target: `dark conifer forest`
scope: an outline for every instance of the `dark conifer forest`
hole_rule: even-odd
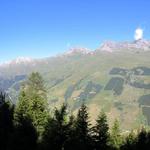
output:
[[[66,103],[59,107],[53,110],[49,110],[49,106],[46,94],[47,92],[45,87],[44,82],[40,74],[36,72],[31,74],[26,82],[22,86],[18,99],[18,103],[14,105],[9,98],[8,95],[3,92],[0,93],[0,150],[142,150],[149,150],[150,146],[150,131],[143,127],[135,131],[131,131],[128,133],[122,133],[119,126],[119,122],[116,118],[111,128],[108,122],[107,117],[104,111],[101,111],[95,122],[95,124],[91,124],[87,106],[83,103],[78,110],[77,114],[75,115],[70,112]]]

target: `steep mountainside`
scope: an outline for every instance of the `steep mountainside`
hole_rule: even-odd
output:
[[[94,120],[101,108],[102,109],[107,112],[110,122],[111,122],[116,118],[120,119],[122,129],[130,129],[135,128],[142,124],[146,124],[150,125],[150,55],[150,42],[145,40],[138,40],[140,41],[115,43],[113,42],[106,42],[101,47],[94,51],[90,51],[84,48],[76,48],[62,55],[50,58],[40,59],[20,59],[18,62],[14,61],[0,65],[0,89],[7,91],[12,98],[16,98],[22,82],[26,79],[27,75],[33,71],[39,71],[43,75],[48,91],[48,96],[50,107],[56,105],[58,106],[64,102],[67,102],[71,111],[76,112],[76,110],[83,102],[87,104],[91,115]]]

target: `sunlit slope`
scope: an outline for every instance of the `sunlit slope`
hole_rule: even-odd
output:
[[[37,60],[33,63],[26,66],[25,67],[21,65],[11,67],[11,69],[6,68],[0,70],[0,71],[4,73],[0,76],[4,77],[8,76],[10,80],[15,76],[26,75],[33,71],[39,71],[43,75],[48,91],[48,98],[50,107],[57,106],[61,105],[62,103],[67,102],[69,106],[70,111],[76,112],[76,110],[83,102],[87,104],[89,108],[90,114],[92,119],[96,119],[95,118],[101,109],[107,112],[110,122],[112,122],[115,118],[119,118],[123,129],[129,129],[138,127],[141,124],[150,124],[150,103],[147,102],[150,101],[150,52],[137,52],[127,51],[123,50],[125,51],[120,51],[111,53],[105,52],[97,52],[89,54],[82,54],[78,53],[70,56],[64,55],[52,58],[49,58],[38,61]],[[18,88],[16,88],[16,84],[20,84],[25,78],[10,84],[10,88],[6,89],[12,94],[17,95]]]
[[[108,114],[111,120],[119,117],[123,128],[127,128],[136,127],[141,123],[145,123],[145,118],[142,114],[143,107],[139,106],[139,99],[141,96],[150,94],[150,74],[143,75],[141,67],[145,67],[150,68],[150,63],[149,59],[150,53],[143,54],[145,53],[116,53],[114,54],[102,53],[99,54],[95,55],[82,56],[75,58],[75,56],[71,58],[67,58],[66,64],[61,65],[56,67],[54,72],[48,72],[53,75],[55,79],[55,83],[53,79],[53,85],[49,86],[49,98],[51,106],[59,104],[65,101],[69,104],[71,110],[75,111],[81,104],[83,102],[87,103],[91,112],[93,119],[101,108],[105,110]],[[126,75],[117,74],[113,74],[109,73],[115,68],[126,69]],[[137,76],[136,72],[138,69],[140,73]],[[48,80],[50,75],[48,75]]]

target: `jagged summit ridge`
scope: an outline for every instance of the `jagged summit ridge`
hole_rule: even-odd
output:
[[[92,51],[87,48],[80,47],[76,47],[74,48],[70,48],[66,53],[65,51],[64,55],[68,55],[81,54],[87,54],[91,52],[89,51]]]
[[[34,61],[35,60],[29,57],[19,57],[13,60],[9,61],[7,61],[5,62],[0,64],[0,66],[7,66],[21,64],[26,64],[30,63]]]
[[[102,44],[100,48],[97,49],[97,50],[109,52],[112,52],[124,50],[131,50],[131,51],[135,50],[146,51],[150,51],[150,41],[142,39],[138,40],[136,40],[132,42],[121,42],[107,41]]]
[[[95,50],[91,50],[87,48],[79,47],[71,48],[66,52],[60,55],[56,56],[57,57],[63,57],[63,56],[67,57],[77,55],[79,54],[84,55],[92,55],[97,53],[98,52],[104,52],[111,53],[124,51],[135,52],[150,51],[150,41],[148,40],[143,39],[139,39],[131,42],[121,42],[107,41],[102,44],[101,45],[100,47]],[[48,59],[33,59],[29,57],[19,57],[15,59],[10,61],[5,62],[0,64],[0,67],[8,67],[12,65],[22,65],[22,64],[26,65],[30,64],[34,64],[34,62],[40,62]]]
[[[70,51],[65,52],[64,55],[67,56],[71,56],[75,54],[82,54],[84,55],[89,54],[93,54],[98,51],[99,52],[109,52],[109,53],[128,50],[129,51],[133,52],[136,51],[150,51],[150,41],[148,40],[142,39],[138,39],[140,40],[136,40],[131,42],[126,41],[128,42],[119,42],[111,41],[107,41],[103,43],[102,43],[100,47],[93,51],[87,48],[72,48],[68,50]]]

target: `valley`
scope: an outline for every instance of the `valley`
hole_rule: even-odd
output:
[[[116,51],[112,52],[102,51],[93,51],[89,53],[83,52],[81,48],[80,50],[72,51],[72,53],[62,55],[54,57],[33,60],[30,62],[24,63],[10,64],[0,68],[0,89],[5,91],[14,99],[15,99],[14,103],[17,103],[17,97],[20,89],[21,83],[22,85],[26,78],[31,72],[39,72],[43,76],[48,93],[49,107],[52,108],[55,106],[61,106],[62,103],[67,103],[69,107],[69,111],[76,113],[76,111],[81,105],[83,103],[87,104],[88,108],[93,120],[98,116],[99,111],[103,109],[107,114],[109,118],[110,123],[114,121],[115,118],[119,118],[122,130],[128,130],[136,128],[142,125],[150,125],[150,109],[149,105],[150,83],[150,51],[144,51],[139,49],[132,51],[132,49],[128,50]]]

